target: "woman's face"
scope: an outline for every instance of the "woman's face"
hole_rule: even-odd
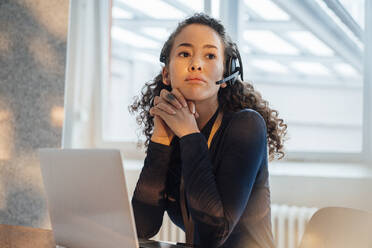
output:
[[[208,26],[199,24],[192,24],[187,26],[176,36],[171,50],[169,66],[163,69],[163,83],[171,85],[173,89],[177,87],[187,100],[200,101],[210,100],[213,101],[217,100],[217,94],[220,86],[225,88],[226,84],[216,85],[216,81],[223,79],[224,63],[224,45],[218,33]]]

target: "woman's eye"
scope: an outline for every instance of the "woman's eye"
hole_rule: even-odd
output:
[[[179,56],[184,57],[188,57],[190,54],[187,52],[181,52],[180,51]]]
[[[207,54],[207,58],[209,59],[213,59],[217,57],[213,54]]]

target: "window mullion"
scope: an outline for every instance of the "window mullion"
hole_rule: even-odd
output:
[[[363,152],[366,163],[372,163],[372,116],[371,112],[372,106],[372,71],[369,69],[372,68],[372,1],[365,0],[365,24],[364,47],[364,80],[363,111]]]

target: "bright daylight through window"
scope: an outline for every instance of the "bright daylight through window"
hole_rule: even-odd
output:
[[[224,0],[198,0],[188,1],[152,0],[113,0],[111,40],[111,81],[105,85],[107,94],[103,98],[109,108],[103,113],[103,142],[136,143],[140,130],[135,121],[135,117],[129,114],[128,107],[133,101],[133,97],[138,94],[145,83],[151,81],[161,69],[159,58],[161,46],[179,21],[192,13],[203,11],[221,19],[225,24],[235,20],[238,28],[236,39],[242,55],[244,68],[244,79],[253,83],[254,87],[262,93],[263,98],[267,99],[274,108],[280,110],[280,115],[288,124],[289,139],[287,143],[287,151],[298,158],[307,153],[315,154],[361,154],[363,141],[363,52],[364,0],[342,0],[338,1],[324,0],[293,1],[277,0],[237,0],[239,12],[234,16],[228,11],[223,12],[227,6]]]

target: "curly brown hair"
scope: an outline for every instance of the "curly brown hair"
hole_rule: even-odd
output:
[[[228,85],[224,88],[221,87],[218,93],[218,100],[219,108],[224,112],[231,111],[235,112],[247,108],[257,111],[265,120],[267,128],[267,141],[269,149],[269,158],[270,160],[283,158],[285,154],[283,150],[284,146],[284,141],[286,140],[287,126],[282,119],[278,117],[278,111],[270,108],[268,101],[264,100],[259,92],[255,90],[252,84],[237,79],[234,83]],[[141,92],[141,97],[135,97],[134,103],[129,106],[129,110],[132,114],[135,112],[139,112],[136,120],[139,125],[144,126],[142,132],[146,137],[145,146],[147,147],[150,141],[153,130],[154,123],[153,118],[149,112],[150,108],[154,106],[154,97],[159,96],[162,89],[173,90],[170,86],[163,84],[161,71],[153,80],[145,84]],[[177,27],[165,43],[160,55],[160,60],[165,63],[165,67],[169,65],[169,56],[176,36],[187,26],[191,24],[201,24],[210,27],[218,33],[224,43],[225,51],[225,59],[230,56],[237,56],[238,53],[236,44],[232,42],[230,38],[227,34],[223,25],[217,20],[203,13],[197,13],[190,17],[179,23]],[[225,74],[224,77],[229,76]]]

